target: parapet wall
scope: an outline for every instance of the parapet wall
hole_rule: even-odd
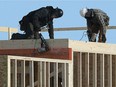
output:
[[[71,50],[71,48],[68,48],[68,40],[66,39],[62,40],[58,39],[59,40],[47,40],[50,50],[47,52],[45,52],[41,53],[37,51],[41,48],[41,41],[39,40],[14,40],[4,41],[0,41],[0,55],[13,55],[22,56],[37,57],[48,58],[52,58],[67,59],[71,59],[72,55]]]
[[[94,53],[109,54],[116,54],[116,44],[105,43],[91,42],[79,41],[73,40],[69,40],[69,44],[68,42],[69,46],[67,47],[72,48],[73,51],[85,52]]]
[[[54,59],[55,57],[55,55],[58,54],[60,58],[60,55],[63,56],[63,54],[68,55],[67,57],[70,59],[71,55],[71,50],[74,51],[84,52],[95,53],[112,54],[116,54],[116,44],[102,43],[87,42],[81,41],[72,40],[64,39],[58,39],[52,40],[54,39],[48,40],[47,41],[47,42],[50,48],[50,51],[44,53],[40,53],[39,54],[38,49],[41,48],[41,41],[39,40],[35,40],[31,39],[33,40],[6,40],[0,41],[0,55],[19,55],[23,56],[24,54],[24,56],[41,57],[44,55],[47,59],[48,54],[51,57],[50,55],[52,55]],[[69,52],[70,54],[68,54]]]

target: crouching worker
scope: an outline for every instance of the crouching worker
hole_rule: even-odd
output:
[[[46,6],[48,7],[43,7],[37,10],[31,12],[26,15],[22,18],[23,19],[19,21],[20,26],[20,30],[25,32],[23,33],[25,34],[15,33],[13,34],[11,40],[22,39],[41,39],[41,49],[37,50],[40,52],[44,52],[49,50],[48,43],[47,45],[46,41],[40,32],[41,30],[46,28],[48,29],[49,37],[50,39],[54,39],[54,35],[53,24],[53,20],[54,18],[58,18],[62,16],[63,15],[63,11],[59,8],[54,8],[51,6]]]
[[[17,33],[12,35],[12,39],[17,39],[15,38],[20,39],[24,39],[22,38],[27,39],[38,39],[39,37],[39,36],[38,32],[41,31],[42,28],[40,27],[46,26],[48,29],[49,37],[50,39],[54,39],[54,35],[53,24],[53,19],[56,18],[60,18],[63,14],[63,10],[57,7],[58,8],[54,8],[51,6],[45,6],[47,7],[43,7],[39,9],[32,11],[23,17],[22,20],[19,21],[20,26],[20,30],[23,31],[24,31],[25,34],[24,35]],[[19,36],[21,37],[18,37]]]
[[[98,32],[99,34],[98,42],[102,42],[105,43],[106,41],[106,30],[109,24],[109,18],[107,14],[103,11],[99,9],[92,9],[84,8],[80,10],[80,15],[86,19],[87,21],[87,29],[88,27],[87,33],[89,41],[94,42],[96,42],[96,39]]]

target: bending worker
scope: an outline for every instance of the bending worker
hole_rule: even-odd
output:
[[[63,10],[57,7],[58,8],[54,8],[51,6],[47,6],[45,7],[41,7],[41,8],[30,12],[22,18],[23,19],[19,21],[20,26],[20,30],[25,32],[25,34],[20,34],[18,33],[13,35],[12,38],[13,40],[14,38],[17,39],[15,38],[20,39],[38,39],[39,37],[39,36],[38,32],[41,31],[41,30],[43,26],[48,28],[48,31],[50,39],[54,39],[54,35],[53,24],[53,20],[54,18],[58,18],[62,16],[63,14]]]
[[[106,30],[109,24],[109,18],[107,14],[101,10],[99,9],[92,9],[84,8],[80,10],[80,15],[86,19],[87,23],[87,29],[88,27],[87,33],[89,41],[94,42],[96,42],[96,38],[98,33],[99,33],[98,42],[102,42],[105,43],[106,41]]]

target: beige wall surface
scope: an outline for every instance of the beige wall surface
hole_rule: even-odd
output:
[[[36,48],[40,47],[41,43],[41,40],[39,39],[37,40],[31,39],[27,40],[1,40],[0,43],[0,49],[23,49],[32,48]],[[49,47],[54,48],[68,48],[68,39],[50,39],[45,41],[48,43]]]
[[[95,53],[99,53],[112,54],[116,54],[116,44],[105,43],[91,42],[79,41],[73,40],[69,40],[69,44],[68,42],[69,48],[72,48],[74,50],[72,51],[85,52]]]

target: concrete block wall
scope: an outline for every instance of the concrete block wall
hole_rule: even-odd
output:
[[[7,57],[6,55],[0,55],[0,87],[7,87],[8,83],[7,85],[8,77],[8,73],[7,75],[8,70],[8,66]]]

